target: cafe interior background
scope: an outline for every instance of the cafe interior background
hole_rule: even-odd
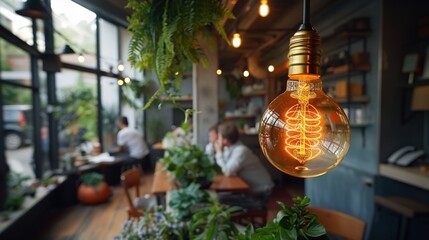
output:
[[[192,115],[194,141],[202,147],[208,142],[207,129],[218,121],[231,120],[240,128],[241,140],[258,154],[275,181],[277,191],[288,187],[288,182],[300,182],[304,194],[311,198],[312,205],[338,210],[362,219],[366,224],[365,239],[395,239],[401,218],[397,213],[383,209],[375,204],[376,196],[401,196],[429,204],[429,175],[428,164],[429,140],[429,2],[421,0],[361,0],[325,0],[311,1],[311,22],[322,39],[322,75],[323,89],[343,107],[349,118],[351,133],[350,149],[340,165],[325,175],[315,178],[299,179],[286,175],[269,164],[261,153],[258,140],[258,124],[265,107],[286,88],[289,40],[302,21],[302,2],[298,0],[269,0],[270,11],[267,17],[258,16],[259,0],[224,0],[236,18],[222,22],[228,37],[232,39],[234,33],[240,33],[241,46],[235,48],[219,37],[215,49],[204,46],[209,65],[190,64],[187,72],[183,73],[182,85],[176,97],[163,97],[146,110],[141,109],[157,88],[154,72],[136,70],[129,62],[128,44],[131,37],[127,29],[127,18],[131,10],[124,7],[127,0],[42,0],[52,11],[52,18],[29,18],[14,12],[22,7],[23,2],[16,0],[3,0],[0,5],[0,102],[3,112],[0,122],[0,165],[4,170],[6,161],[11,170],[38,179],[70,170],[74,157],[84,151],[74,132],[98,140],[103,152],[115,147],[117,115],[129,116],[131,127],[140,130],[150,146],[161,141],[165,134],[181,124],[185,114],[174,105],[196,109],[199,113]],[[27,212],[20,217],[45,222],[55,211],[60,212],[68,205],[74,204],[71,194],[49,200],[60,204],[40,204],[42,209]],[[409,223],[408,239],[418,239],[427,235],[425,228],[429,223],[427,212],[426,217],[414,218]],[[414,160],[407,166],[401,166],[391,155],[407,145],[410,152],[418,152]],[[27,233],[13,233],[20,236],[36,230],[29,220],[19,220],[12,224],[0,223],[0,236],[9,234],[13,224],[30,229]],[[73,125],[73,113],[85,108],[79,121]],[[154,150],[151,154],[151,168],[160,155]],[[136,88],[145,89],[140,95],[136,95]],[[74,183],[62,186],[73,187]]]

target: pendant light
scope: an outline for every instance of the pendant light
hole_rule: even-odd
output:
[[[239,33],[237,32],[233,34],[233,36],[232,43],[233,47],[237,48],[241,46],[241,38]]]
[[[260,3],[259,10],[259,14],[261,17],[265,17],[269,15],[269,13],[270,9],[268,4],[268,0],[261,0]]]
[[[270,103],[262,116],[259,129],[259,140],[262,151],[270,163],[280,170],[290,175],[304,178],[320,176],[336,167],[344,158],[350,146],[350,129],[348,120],[346,115],[339,105],[330,97],[323,92],[320,77],[320,59],[321,55],[320,44],[320,38],[311,25],[309,19],[309,0],[303,0],[303,23],[292,37],[290,41],[289,58],[289,67],[287,85],[287,89]]]
[[[23,5],[21,9],[14,11],[18,14],[22,16],[33,18],[40,18],[45,19],[49,17],[49,15],[47,10],[43,3],[39,0],[27,0],[27,1],[23,3]]]

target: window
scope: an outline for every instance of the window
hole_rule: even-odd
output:
[[[81,65],[86,67],[95,68],[96,66],[96,15],[92,12],[75,3],[70,0],[56,0],[51,2],[53,13],[55,46],[56,52],[61,52],[65,45],[67,44],[76,52],[73,54],[65,54],[61,55],[61,60],[64,62],[77,65]]]
[[[113,149],[116,144],[116,136],[117,130],[116,121],[119,114],[119,91],[116,78],[102,77],[101,80],[101,94],[103,113],[103,121],[102,125],[103,131],[103,146],[105,151],[115,150]]]

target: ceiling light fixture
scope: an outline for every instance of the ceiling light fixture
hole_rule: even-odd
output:
[[[270,9],[268,4],[268,0],[261,0],[260,3],[259,10],[259,14],[261,17],[265,17],[269,15]]]
[[[271,164],[280,170],[290,175],[305,178],[320,176],[336,167],[344,158],[350,146],[350,129],[348,119],[341,107],[330,97],[323,92],[320,77],[320,60],[321,56],[320,43],[320,38],[310,23],[309,12],[309,0],[303,0],[303,22],[296,33],[292,37],[290,41],[288,78],[286,91],[280,95],[269,104],[261,119],[259,130],[259,140],[262,151]]]
[[[18,14],[22,16],[33,18],[40,18],[45,19],[49,17],[49,13],[44,5],[41,0],[27,0],[27,1],[23,3],[23,5],[21,9],[14,11]]]
[[[269,65],[268,67],[268,71],[271,72],[273,72],[275,69],[273,65]]]
[[[233,36],[232,43],[233,47],[237,48],[241,46],[241,38],[239,33],[234,33]]]

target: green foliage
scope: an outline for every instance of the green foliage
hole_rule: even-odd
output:
[[[3,84],[2,86],[2,90],[4,105],[12,105],[21,104],[30,105],[32,104],[31,95],[31,91],[27,89],[19,87]]]
[[[7,176],[7,195],[4,207],[5,212],[15,211],[21,209],[22,206],[25,198],[25,195],[26,189],[24,185],[24,182],[30,179],[28,176],[25,176],[21,174],[13,172],[10,172]]]
[[[256,239],[261,240],[276,239],[295,240],[308,239],[320,237],[326,234],[326,230],[317,220],[317,215],[309,213],[309,211],[305,209],[309,204],[311,200],[307,197],[302,198],[296,196],[293,200],[293,206],[288,206],[281,202],[277,202],[282,208],[277,214],[276,218],[271,222],[267,223],[263,228],[259,228],[255,230],[252,228],[247,228],[246,232],[240,236],[240,239]]]
[[[218,202],[213,202],[212,206],[205,207],[200,209],[195,212],[192,218],[189,231],[190,235],[190,239],[201,240],[220,240],[237,239],[239,234],[237,229],[231,220],[231,214],[242,209],[238,207],[228,207],[222,204],[216,203]]]
[[[220,167],[216,164],[211,162],[208,156],[198,145],[193,145],[189,146],[176,147],[167,149],[167,154],[159,160],[164,166],[164,170],[167,170],[179,183],[182,187],[186,187],[192,183],[197,182],[202,179],[212,181],[217,174],[221,173]]]
[[[115,237],[115,240],[137,240],[141,239],[152,240],[160,240],[181,239],[185,239],[186,231],[187,227],[185,223],[179,220],[169,212],[165,211],[165,210],[162,206],[158,206],[151,212],[149,211],[141,217],[138,221],[134,220],[127,220],[123,226],[120,235]]]
[[[99,185],[100,183],[104,181],[104,176],[101,174],[94,172],[89,172],[82,174],[79,178],[80,182],[84,185],[88,186],[92,186],[94,187]]]
[[[97,137],[97,100],[94,93],[93,89],[86,86],[80,81],[77,85],[64,90],[64,96],[59,104],[64,107],[61,111],[56,114],[56,116],[64,121],[65,126],[69,127],[75,124],[81,129],[85,129],[85,134],[82,136],[87,140],[91,140]]]
[[[169,90],[177,87],[181,80],[187,62],[208,64],[199,41],[206,41],[213,35],[213,28],[227,41],[227,36],[220,21],[225,18],[233,18],[232,14],[226,6],[221,1],[215,0],[207,0],[203,1],[197,0],[129,0],[127,6],[132,10],[132,14],[128,19],[129,25],[128,29],[132,36],[129,47],[129,61],[137,68],[141,70],[148,69],[157,74],[160,86],[145,106],[145,110],[156,99],[163,93],[169,94]]]
[[[175,190],[170,192],[169,205],[173,210],[173,214],[182,220],[190,217],[193,211],[200,206],[208,203],[210,198],[209,194],[207,192],[200,189],[200,185],[195,183],[191,183],[188,187]]]

